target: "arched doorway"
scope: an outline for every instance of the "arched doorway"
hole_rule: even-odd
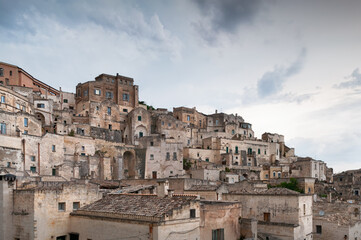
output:
[[[135,162],[135,158],[134,153],[130,152],[131,151],[126,151],[123,155],[124,173],[125,177],[128,178],[133,179],[136,177]]]

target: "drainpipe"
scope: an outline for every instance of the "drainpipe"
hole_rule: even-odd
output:
[[[149,227],[149,240],[153,240],[153,224],[150,224]]]
[[[38,172],[40,176],[40,143],[38,143]]]
[[[23,166],[24,176],[25,174],[25,139],[22,139],[22,143],[23,153]]]

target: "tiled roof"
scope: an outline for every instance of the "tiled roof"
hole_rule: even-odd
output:
[[[85,206],[78,210],[78,212],[86,212],[109,213],[124,214],[129,215],[151,217],[155,217],[162,218],[166,213],[170,213],[174,209],[178,209],[185,205],[187,205],[192,201],[196,200],[197,196],[177,196],[160,198],[155,195],[137,194],[109,194],[104,198],[86,206]]]
[[[228,192],[231,194],[253,194],[258,195],[256,194],[263,195],[300,195],[300,193],[286,188],[272,188],[268,189],[240,189]]]
[[[220,187],[217,185],[193,185],[188,189],[184,191],[215,191]]]

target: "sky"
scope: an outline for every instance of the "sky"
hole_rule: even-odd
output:
[[[101,73],[117,74],[134,78],[140,90],[140,99],[155,107],[171,109],[178,106],[194,107],[206,114],[217,112],[237,113],[252,125],[258,139],[265,132],[278,133],[285,136],[286,145],[294,148],[298,156],[307,156],[324,161],[337,172],[361,167],[361,1],[357,0],[307,0],[303,1],[259,0],[132,0],[128,1],[114,0],[51,0],[47,1],[33,0],[0,0],[0,60],[21,67],[38,79],[58,89],[62,87],[64,91],[74,92],[78,83],[92,80]]]

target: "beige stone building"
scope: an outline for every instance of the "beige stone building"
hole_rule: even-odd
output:
[[[74,182],[36,182],[16,188],[14,184],[9,181],[6,176],[0,176],[1,189],[0,196],[0,203],[1,207],[0,218],[2,220],[0,224],[2,229],[0,237],[1,240],[16,239],[67,239],[71,238],[72,233],[70,229],[70,213],[84,206],[101,198],[101,194],[97,185]]]
[[[177,108],[173,108],[173,115],[176,119],[181,121],[187,124],[188,126],[197,128],[204,129],[207,127],[207,116],[197,111],[196,108],[179,107]]]
[[[102,240],[124,238],[149,239],[157,240],[170,239],[199,239],[200,233],[200,210],[199,201],[196,196],[175,195],[160,197],[156,195],[132,194],[111,194],[98,201],[79,209],[78,211],[72,213],[71,220],[71,232],[78,234],[80,240],[95,239]]]
[[[282,188],[272,188],[265,190],[236,190],[225,193],[222,195],[223,200],[234,201],[238,201],[242,203],[242,218],[255,219],[258,221],[257,226],[257,232],[259,237],[273,239],[312,239],[312,195],[301,195],[300,193],[290,190]]]
[[[356,204],[342,203],[328,203],[318,202],[314,203],[313,214],[313,225],[314,239],[330,240],[343,239],[348,239],[352,240],[361,239],[361,226],[360,209],[360,205]]]

